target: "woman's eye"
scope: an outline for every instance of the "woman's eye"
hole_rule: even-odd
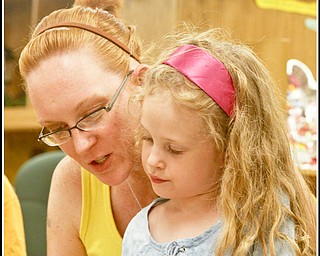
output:
[[[84,119],[83,120],[91,122],[89,121],[92,121],[99,119],[102,115],[103,113],[104,112],[100,110],[100,111],[95,112],[91,114]]]
[[[105,113],[104,109],[100,109],[100,110],[94,112],[82,119],[77,125],[77,127],[84,129],[87,128],[94,126],[96,126],[100,124],[99,122],[103,121],[103,116]]]
[[[57,132],[65,130],[68,128],[67,125],[65,125],[58,127],[46,128],[50,133],[55,132]]]

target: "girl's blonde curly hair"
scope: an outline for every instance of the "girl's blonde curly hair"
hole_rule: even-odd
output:
[[[316,221],[315,198],[300,173],[294,166],[291,155],[286,119],[286,113],[280,91],[271,75],[257,56],[248,46],[231,40],[229,35],[221,29],[210,29],[206,31],[202,31],[189,24],[184,24],[178,28],[179,33],[173,33],[165,37],[161,43],[151,47],[150,52],[161,52],[154,63],[146,73],[142,90],[135,98],[142,102],[145,96],[166,90],[170,91],[177,105],[184,107],[193,112],[204,122],[207,133],[212,135],[213,140],[225,159],[224,170],[218,185],[218,191],[217,202],[223,216],[224,228],[219,245],[216,251],[216,255],[224,255],[228,253],[241,256],[249,254],[256,242],[260,244],[265,255],[275,255],[275,239],[285,240],[291,244],[297,255],[315,255],[316,249]],[[162,64],[176,48],[185,44],[192,44],[202,48],[224,64],[232,78],[235,90],[236,102],[234,114],[230,117],[205,93],[180,73],[168,65]],[[295,238],[292,239],[282,232],[280,228],[287,218],[293,219],[295,226]],[[290,201],[290,209],[285,207],[280,197],[283,192]]]

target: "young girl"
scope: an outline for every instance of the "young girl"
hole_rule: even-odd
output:
[[[301,175],[292,162],[286,127],[286,117],[275,93],[275,84],[267,70],[255,54],[247,46],[226,40],[222,40],[215,29],[200,33],[193,32],[179,34],[172,38],[168,37],[172,45],[165,49],[157,62],[146,72],[143,90],[137,98],[142,101],[141,124],[138,140],[142,149],[142,162],[154,190],[160,197],[139,212],[129,225],[124,236],[122,256],[140,255],[198,255],[316,255],[316,220],[315,199]]]

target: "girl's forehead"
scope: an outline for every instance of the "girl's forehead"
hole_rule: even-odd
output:
[[[190,125],[190,133],[199,133],[203,128],[203,124],[200,120],[197,114],[193,111],[191,111],[181,104],[177,104],[171,96],[169,92],[166,93],[156,94],[146,96],[143,102],[141,114],[141,122],[144,123],[153,122],[157,127],[164,126],[165,123],[168,129],[177,130],[187,130]]]

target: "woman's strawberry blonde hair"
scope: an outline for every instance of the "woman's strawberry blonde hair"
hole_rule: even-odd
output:
[[[34,30],[29,41],[22,51],[20,56],[19,63],[20,73],[24,79],[30,71],[37,67],[41,61],[53,55],[68,51],[73,51],[81,48],[88,47],[94,52],[93,58],[98,59],[103,67],[107,70],[116,72],[124,75],[129,71],[130,65],[130,56],[115,44],[103,37],[84,29],[72,27],[62,27],[49,29],[40,34],[38,34],[43,28],[65,22],[71,22],[88,25],[108,35],[117,40],[124,45],[138,57],[141,53],[141,42],[136,35],[135,27],[124,24],[119,17],[119,11],[123,4],[123,0],[76,0],[72,8],[58,9],[42,19]]]

